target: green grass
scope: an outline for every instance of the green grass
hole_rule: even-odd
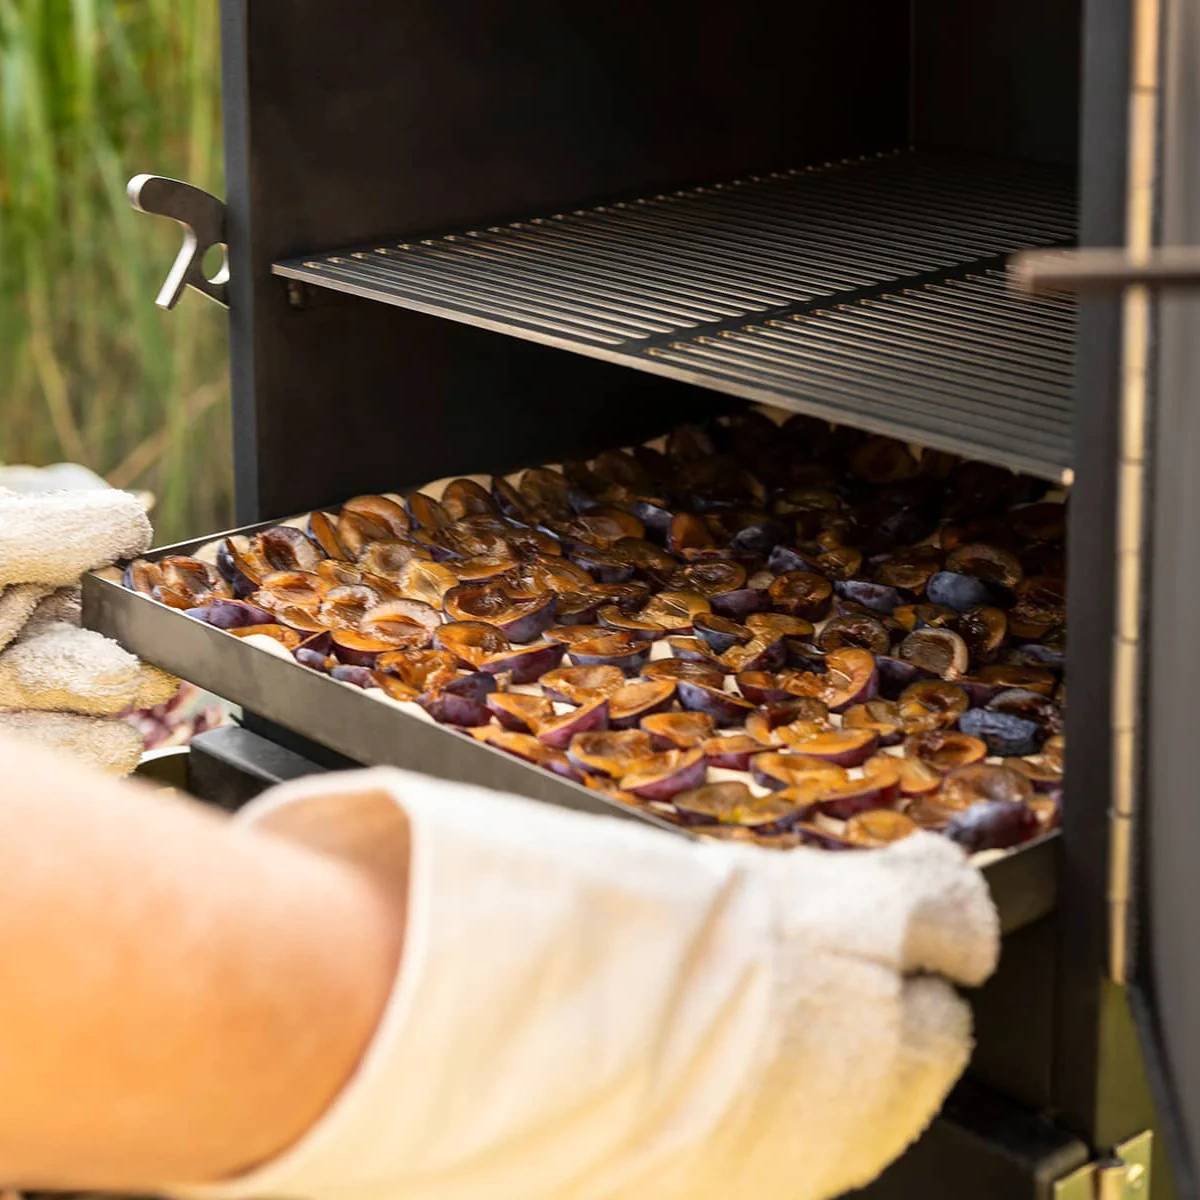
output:
[[[223,310],[189,290],[173,313],[160,312],[152,303],[179,243],[171,223],[133,212],[124,196],[127,178],[142,171],[176,176],[222,195],[217,0],[0,0],[0,461],[46,463],[65,460],[82,462],[118,486],[150,490],[159,500],[155,515],[160,541],[220,528],[231,512],[227,364]]]

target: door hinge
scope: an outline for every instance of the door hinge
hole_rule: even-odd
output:
[[[1084,1165],[1053,1184],[1052,1200],[1150,1200],[1153,1131],[1146,1130],[1116,1146],[1111,1155]]]

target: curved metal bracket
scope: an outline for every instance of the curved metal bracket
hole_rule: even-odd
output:
[[[127,195],[133,207],[140,211],[171,218],[184,227],[183,244],[156,299],[156,305],[169,310],[176,305],[186,286],[191,287],[224,307],[228,307],[228,260],[213,279],[206,278],[203,268],[203,257],[213,245],[225,246],[225,205],[210,193],[181,181],[142,173],[127,184]]]

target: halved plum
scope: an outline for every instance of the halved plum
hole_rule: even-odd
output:
[[[327,673],[336,660],[320,649],[299,644],[293,652],[293,657],[302,665],[322,673]]]
[[[964,733],[951,730],[937,729],[911,735],[904,741],[904,752],[906,756],[917,758],[934,769],[944,773],[981,762],[987,756],[987,747],[982,740]]]
[[[572,518],[555,530],[570,543],[580,542],[604,549],[614,549],[622,539],[644,540],[645,530],[643,523],[630,513],[614,507],[598,506]]]
[[[849,841],[868,847],[879,848],[904,839],[918,832],[918,827],[911,817],[891,809],[870,809],[855,814],[846,823],[844,834]]]
[[[906,602],[906,597],[894,587],[878,582],[859,579],[847,579],[834,582],[834,589],[838,596],[874,612],[889,613]]]
[[[896,700],[906,688],[917,682],[936,681],[939,676],[918,665],[896,657],[879,654],[876,658],[876,668],[879,679],[879,692],[885,699]]]
[[[445,595],[458,585],[457,577],[447,568],[437,563],[415,559],[403,565],[397,578],[399,587],[406,597],[423,602],[437,608],[441,608]]]
[[[648,679],[669,679],[677,681],[686,680],[699,683],[704,683],[718,688],[722,686],[725,672],[721,664],[680,658],[668,658],[653,661],[644,666],[641,671],[642,677]]]
[[[341,507],[342,512],[359,514],[384,527],[392,537],[401,538],[406,537],[411,528],[411,522],[407,513],[402,505],[388,497],[376,494],[358,496],[346,501]]]
[[[898,651],[899,657],[947,680],[955,679],[965,674],[969,664],[969,654],[966,644],[958,634],[947,628],[923,628],[909,634],[901,643]]]
[[[498,580],[507,586],[507,574],[518,566],[518,561],[506,545],[502,550],[486,552],[452,562],[447,568],[459,583],[485,583]],[[517,593],[513,588],[510,592],[516,599]]]
[[[895,745],[902,741],[905,735],[904,720],[895,701],[873,700],[861,704],[854,705],[843,712],[843,729],[864,729],[872,731],[878,739],[881,746]]]
[[[911,685],[902,692],[897,703],[898,712],[907,733],[915,733],[940,727],[951,727],[970,706],[969,694],[959,685],[934,680],[919,682]]]
[[[993,660],[1003,645],[1007,634],[1008,622],[1004,610],[991,606],[981,606],[966,610],[956,623],[955,628],[968,647],[971,664],[982,665]]]
[[[828,611],[832,599],[833,587],[828,579],[812,571],[789,571],[777,577],[768,588],[768,595],[775,609],[785,614],[814,620],[822,618]]]
[[[800,754],[847,767],[858,766],[872,755],[878,746],[878,737],[873,730],[861,728],[850,728],[818,733],[792,741],[788,735],[793,726],[785,725],[775,731],[789,748]]]
[[[336,518],[330,514],[319,510],[315,510],[309,514],[307,524],[308,534],[328,558],[335,559],[349,560],[350,554],[341,544],[337,537],[336,528]],[[221,568],[221,552],[218,551],[218,567]],[[227,557],[226,562],[232,562],[231,557]],[[225,541],[231,542],[232,538]]]
[[[443,598],[444,611],[452,619],[458,621],[482,621],[495,626],[511,641],[520,643],[534,640],[553,624],[556,600],[552,592],[530,597],[513,597],[502,585],[490,584],[463,584],[448,591]]]
[[[659,593],[650,600],[641,611],[640,616],[642,620],[655,622],[671,632],[684,633],[691,631],[695,617],[711,611],[709,600],[698,592],[687,590],[668,590]]]
[[[1043,637],[1048,631],[1064,626],[1066,618],[1066,585],[1062,579],[1049,576],[1034,576],[1024,580],[1017,589],[1016,600],[1008,615],[1011,633],[1017,638],[1036,639]]]
[[[926,596],[930,602],[960,611],[975,607],[995,605],[1003,596],[996,586],[977,576],[943,570],[931,576],[926,585]]]
[[[486,656],[478,665],[481,670],[492,675],[509,675],[513,684],[526,684],[535,682],[544,674],[557,668],[561,662],[565,648],[562,643],[553,641],[542,641],[511,648]]]
[[[1054,691],[1057,683],[1054,673],[1044,668],[1030,667],[1001,663],[985,666],[976,672],[974,678],[983,684],[1001,691],[1017,689],[1035,692],[1049,697]]]
[[[290,570],[313,571],[326,556],[320,547],[300,530],[289,525],[281,525],[263,531],[254,536],[253,542],[262,558],[272,570]]]
[[[896,760],[900,767],[899,788],[901,795],[908,797],[927,796],[939,790],[942,783],[942,774],[919,758],[900,758]]]
[[[862,649],[851,648],[832,652],[825,657],[826,666],[820,698],[827,704],[831,712],[841,712],[852,705],[872,699],[878,694],[878,676],[873,655]]]
[[[553,720],[556,715],[551,701],[544,697],[504,691],[490,693],[486,698],[486,705],[504,728],[520,732],[531,733],[537,728]]]
[[[667,548],[671,553],[687,560],[703,556],[704,552],[710,551],[716,547],[716,541],[712,532],[702,518],[692,513],[680,512],[673,517],[667,532]]]
[[[735,781],[707,785],[674,796],[675,808],[692,824],[704,825],[712,823],[725,827],[731,826],[763,835],[783,832],[807,815],[808,807],[797,803],[780,792],[756,797],[745,784]]]
[[[575,666],[616,666],[627,675],[636,674],[645,664],[649,654],[650,643],[638,640],[630,634],[608,629],[604,634],[569,644],[568,657]]]
[[[473,727],[487,724],[491,719],[491,711],[487,706],[487,697],[497,690],[495,680],[490,676],[480,672],[458,677],[441,687],[424,693],[416,698],[416,702],[438,722],[464,727]]]
[[[427,548],[411,541],[400,539],[385,539],[378,541],[374,541],[365,546],[357,565],[364,571],[389,579],[398,579],[401,573],[411,561],[430,561],[431,555]]]
[[[693,629],[696,636],[704,641],[715,654],[719,655],[734,646],[745,644],[753,638],[754,634],[750,627],[725,617],[711,613],[700,613],[693,618]]]
[[[1023,580],[1023,569],[1017,556],[1004,547],[982,542],[973,542],[956,547],[945,559],[946,571],[972,576],[1011,591]]]
[[[1043,694],[1025,689],[1010,689],[999,693],[985,705],[989,710],[1006,713],[1037,723],[1046,737],[1062,734],[1064,726],[1064,715],[1059,705]]]
[[[581,705],[600,698],[610,697],[625,687],[627,683],[626,676],[619,668],[605,665],[564,667],[547,673],[539,681],[544,694],[553,700],[577,705]]]
[[[754,705],[737,695],[725,692],[722,685],[715,685],[682,678],[677,680],[677,696],[682,707],[691,712],[705,713],[711,716],[718,726],[725,727],[741,723],[754,711]]]
[[[659,751],[669,749],[690,749],[712,738],[715,732],[715,722],[710,714],[697,712],[653,713],[642,720],[641,728],[652,740],[654,750]]]
[[[728,736],[717,736],[706,739],[702,744],[706,759],[710,766],[729,770],[748,771],[751,759],[764,750],[764,745],[748,734],[735,734]]]
[[[1017,758],[1007,759],[1004,765],[1025,776],[1037,792],[1054,792],[1062,788],[1063,773],[1060,767],[1043,757],[1039,759]]]
[[[271,571],[263,578],[259,588],[252,596],[259,598],[251,602],[276,610],[284,606],[294,606],[315,610],[331,589],[325,581],[315,573],[299,571]]]
[[[963,811],[955,813],[942,831],[944,835],[971,853],[992,849],[1007,849],[1028,840],[1039,832],[1039,821],[1033,810],[1024,803],[1000,800],[986,800],[973,804]]]
[[[583,570],[594,580],[601,583],[614,584],[631,580],[635,572],[635,563],[621,552],[619,547],[611,549],[593,546],[586,543],[572,543],[568,552],[570,561]]]
[[[565,595],[592,588],[595,581],[584,569],[564,558],[540,555],[512,566],[500,579],[511,595],[523,597],[533,596],[546,592],[553,592],[561,598]]]
[[[786,662],[787,651],[783,640],[768,641],[756,637],[746,644],[732,646],[719,657],[719,661],[725,671],[732,673],[778,670]]]
[[[707,777],[707,763],[702,748],[686,750],[668,750],[641,764],[633,773],[623,776],[620,782],[623,789],[643,800],[660,801],[670,800],[679,793],[703,786]]]
[[[1004,711],[994,711],[988,708],[973,708],[959,717],[958,726],[963,732],[979,739],[986,745],[988,754],[1006,757],[1016,757],[1037,752],[1046,736],[1039,722]]]
[[[376,676],[369,668],[363,666],[350,664],[340,664],[329,669],[329,674],[332,679],[363,689],[367,689],[376,686]]]
[[[827,621],[817,636],[816,644],[824,653],[847,648],[865,649],[875,655],[886,654],[890,647],[891,640],[885,627],[877,620],[864,614],[837,616]]]
[[[775,704],[784,701],[794,694],[787,689],[787,678],[795,673],[789,672],[777,675],[766,671],[744,671],[735,675],[735,682],[742,695],[754,705]]]
[[[536,733],[539,740],[556,749],[565,750],[577,734],[607,730],[609,715],[609,703],[606,697],[588,702],[561,717],[555,717],[538,725]]]
[[[317,607],[317,615],[328,628],[357,629],[362,618],[368,610],[380,603],[381,598],[371,587],[359,584],[331,588],[325,593]]]
[[[953,627],[959,619],[960,615],[957,610],[943,605],[926,602],[899,606],[891,614],[892,619],[902,628],[910,632],[924,628],[934,628]]]
[[[645,717],[661,712],[674,701],[675,683],[670,680],[635,680],[624,685],[610,696],[610,726],[615,729],[623,729],[635,726]]]
[[[608,731],[577,734],[573,737],[567,750],[568,758],[579,768],[621,779],[655,756],[650,735],[640,730],[631,729],[618,732]]]
[[[775,790],[779,790],[815,784],[823,788],[837,788],[849,781],[849,776],[841,766],[820,759],[794,754],[766,751],[755,756],[750,763],[751,776],[758,785]]]
[[[361,513],[343,511],[336,519],[337,540],[350,560],[357,561],[369,546],[379,541],[388,539],[391,535],[387,526]]]
[[[437,500],[418,490],[414,490],[405,496],[405,505],[412,524],[427,532],[435,533],[454,523],[451,514]]]
[[[223,598],[215,598],[206,605],[186,610],[186,615],[202,622],[224,630],[276,623],[276,615],[247,601]]]
[[[745,626],[753,636],[766,640],[791,639],[807,639],[815,633],[813,623],[802,617],[781,613],[762,612],[749,615],[745,620]]]
[[[565,754],[546,745],[533,736],[510,730],[494,724],[471,729],[471,736],[477,740],[564,777],[579,782],[583,782],[583,774],[570,762]]]
[[[636,615],[627,614],[615,605],[606,605],[598,609],[597,618],[598,622],[606,627],[630,634],[638,640],[647,641],[654,641],[664,636],[668,630],[663,625],[640,614]]]
[[[403,649],[381,654],[376,661],[376,670],[381,675],[393,675],[417,693],[434,690],[444,686],[460,675],[458,656],[444,649]]]
[[[478,668],[491,656],[505,652],[509,649],[508,639],[493,625],[476,621],[455,621],[438,626],[434,635],[435,646],[452,654],[465,664]]]
[[[441,505],[454,521],[473,515],[490,515],[497,512],[497,505],[487,490],[474,480],[466,478],[457,478],[446,485],[441,498]]]
[[[788,738],[793,741],[831,730],[835,727],[830,719],[828,707],[819,698],[808,696],[791,696],[781,702],[763,704],[747,717],[745,727],[747,733],[765,746],[782,746]],[[791,730],[786,739],[779,731],[785,727]]]
[[[294,630],[279,624],[257,624],[244,627],[231,629],[226,631],[237,637],[242,638],[254,636],[261,636],[268,637],[279,643],[290,652],[295,650],[304,639],[302,634]]]
[[[393,651],[398,647],[395,641],[350,629],[338,629],[333,631],[331,650],[341,663],[374,668],[380,655]]]

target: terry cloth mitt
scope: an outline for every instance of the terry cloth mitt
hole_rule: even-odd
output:
[[[81,589],[77,586],[60,588],[51,592],[41,600],[20,632],[20,637],[27,638],[53,624],[63,623],[78,627],[81,623],[82,611],[82,602]]]
[[[310,779],[276,789],[243,810],[240,819],[356,862],[393,881],[409,835],[406,942],[391,1001],[355,1075],[317,1124],[278,1160],[213,1188],[165,1189],[212,1200],[288,1195],[324,1200],[401,1196],[416,1200],[820,1200],[870,1181],[925,1128],[970,1057],[970,1011],[951,983],[978,984],[994,969],[999,923],[982,878],[949,841],[923,833],[885,850],[844,854],[693,842],[612,818],[583,815],[404,772],[379,770]]]
[[[143,553],[151,541],[151,526],[141,502],[129,493],[107,489],[25,494],[0,491],[0,587],[13,583],[41,583],[56,587],[75,585],[86,571]]]
[[[143,747],[141,735],[131,724],[119,719],[94,717],[71,713],[39,712],[0,713],[0,733],[28,739],[51,749],[62,750],[103,771],[118,775],[127,775],[138,765]]]
[[[0,651],[9,645],[28,623],[32,615],[42,602],[50,597],[52,589],[48,585],[34,584],[17,584],[5,588],[0,586]]]
[[[0,655],[0,710],[30,709],[108,715],[130,708],[152,707],[169,699],[178,687],[180,681],[154,667],[144,665],[115,642],[98,633],[65,624],[52,624],[43,631],[21,640]]]

